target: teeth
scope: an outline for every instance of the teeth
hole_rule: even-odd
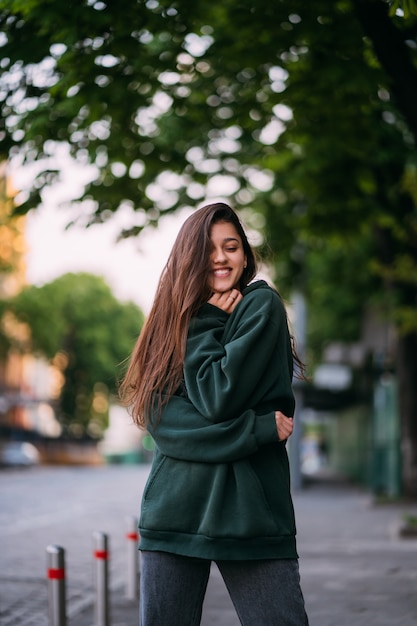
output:
[[[228,268],[226,271],[226,269],[224,270],[215,270],[214,273],[217,276],[224,276],[228,275],[229,271]]]

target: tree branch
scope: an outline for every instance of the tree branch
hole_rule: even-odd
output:
[[[367,37],[371,40],[377,58],[390,79],[392,92],[398,108],[402,113],[417,143],[417,70],[413,63],[402,32],[397,29],[388,14],[388,4],[379,0],[352,0],[359,20]]]

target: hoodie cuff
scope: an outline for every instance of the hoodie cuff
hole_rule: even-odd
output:
[[[265,415],[260,415],[256,416],[255,423],[255,430],[254,434],[259,446],[270,443],[278,442],[279,441],[275,417],[275,412],[271,412]]]

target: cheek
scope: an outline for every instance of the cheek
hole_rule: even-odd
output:
[[[236,284],[237,282],[238,284],[244,272],[244,262],[242,262],[237,270]]]

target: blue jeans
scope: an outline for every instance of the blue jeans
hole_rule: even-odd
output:
[[[308,619],[305,610],[300,584],[298,561],[294,559],[276,560],[216,561],[242,625],[247,626],[308,626]],[[161,552],[141,551],[141,565],[140,626],[199,626],[201,620],[202,608],[210,571],[211,561]]]

